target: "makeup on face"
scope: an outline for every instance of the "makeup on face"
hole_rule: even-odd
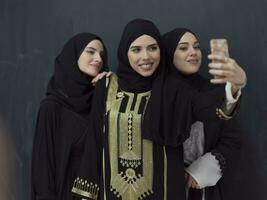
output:
[[[129,63],[134,70],[141,75],[145,77],[151,76],[154,72],[158,66],[160,61],[160,50],[159,46],[154,38],[148,35],[142,35],[132,42],[129,48],[128,53],[128,57]]]
[[[174,55],[173,60],[173,64],[175,65],[176,69],[185,74],[192,74],[197,72],[198,71],[201,64],[202,58],[202,54],[201,52],[199,43],[197,39],[192,33],[188,32],[186,32],[181,38],[177,45]]]
[[[103,47],[102,43],[98,40],[91,40],[93,41],[89,42],[81,54],[78,60],[78,65],[80,70],[87,75],[95,77],[98,74],[102,67],[103,63],[102,56],[101,56],[103,53]]]

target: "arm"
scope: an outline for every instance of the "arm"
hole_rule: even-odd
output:
[[[212,54],[207,57],[211,60],[216,60],[216,62],[211,62],[209,65],[210,68],[209,73],[215,77],[217,77],[213,79],[212,78],[210,82],[214,84],[222,84],[227,83],[226,86],[226,100],[220,109],[219,107],[218,109],[220,115],[217,115],[223,119],[229,119],[235,114],[239,107],[239,98],[241,95],[241,89],[245,87],[247,82],[247,77],[245,72],[243,69],[234,59],[226,57],[222,55],[216,55]]]
[[[57,123],[59,120],[59,113],[57,113],[56,106],[50,102],[42,104],[39,110],[36,127],[34,140],[33,144],[32,161],[32,196],[33,200],[43,199],[44,200],[56,200],[55,172],[55,162],[54,141],[54,137],[56,130]]]
[[[238,153],[240,149],[241,145],[241,137],[239,128],[237,120],[234,119],[223,123],[222,130],[220,134],[216,145],[212,148],[210,152],[208,152],[193,162],[186,170],[189,175],[197,182],[198,186],[197,188],[202,188],[210,186],[214,186],[221,177],[227,167],[230,171],[232,169],[231,165],[233,165],[238,158]]]

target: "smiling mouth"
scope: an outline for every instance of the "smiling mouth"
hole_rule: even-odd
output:
[[[198,62],[198,60],[197,59],[194,59],[186,61],[191,64],[197,64]]]
[[[153,63],[142,63],[144,64],[139,64],[139,68],[140,66],[141,68],[146,70],[151,68],[153,65]]]
[[[89,65],[95,68],[100,68],[100,64],[91,64]]]

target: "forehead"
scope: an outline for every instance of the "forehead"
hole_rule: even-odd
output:
[[[186,32],[181,38],[179,42],[180,43],[196,42],[198,42],[198,41],[194,34],[190,33],[191,32]]]
[[[144,46],[153,44],[157,44],[157,41],[152,37],[148,35],[143,35],[137,38],[132,42],[130,46]]]
[[[100,51],[103,51],[103,45],[101,41],[96,39],[95,39],[91,41],[86,45],[86,48],[93,48]]]

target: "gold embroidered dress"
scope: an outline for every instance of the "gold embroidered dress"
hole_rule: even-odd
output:
[[[83,186],[92,180],[86,180],[82,178],[77,178],[72,191],[77,194],[90,199],[127,200],[137,200],[142,199],[146,200],[155,199],[176,199],[174,194],[183,195],[183,190],[181,184],[183,184],[183,170],[179,170],[184,167],[181,161],[182,157],[177,148],[167,148],[155,144],[151,141],[142,138],[141,126],[143,114],[150,96],[150,91],[142,93],[132,93],[121,90],[118,86],[117,76],[113,75],[107,85],[107,98],[105,120],[103,145],[101,163],[101,173],[100,180],[96,187],[94,182],[90,184],[97,188],[88,187],[86,188]],[[168,157],[172,158],[168,161]]]

